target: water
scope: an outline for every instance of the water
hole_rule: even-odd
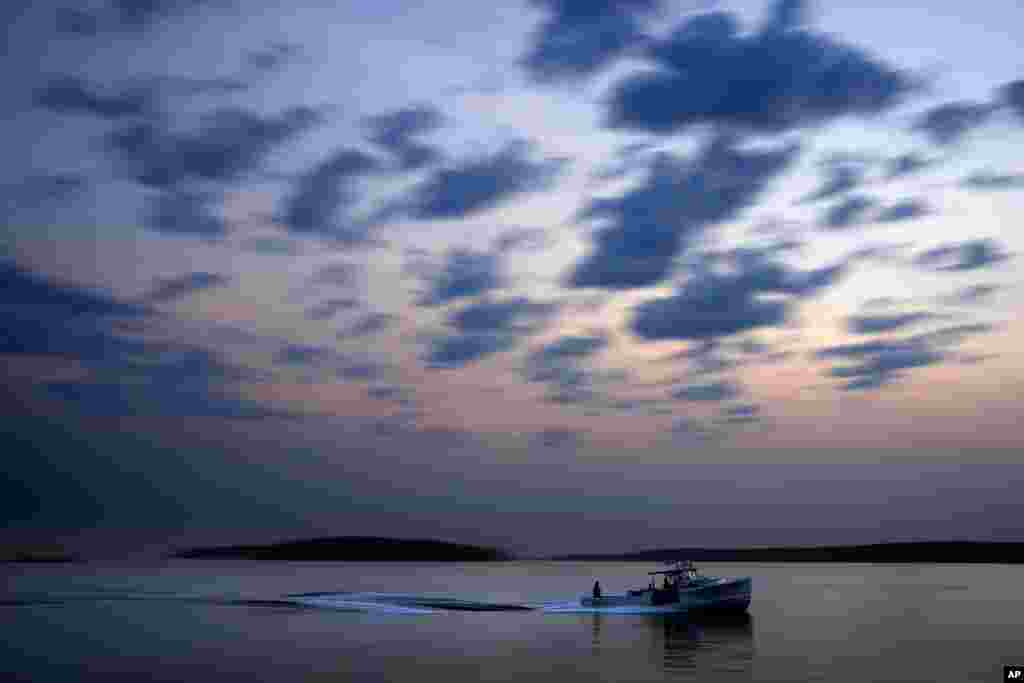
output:
[[[1018,567],[986,565],[708,565],[701,568],[708,574],[753,576],[754,594],[749,617],[692,620],[661,615],[562,611],[599,578],[607,593],[646,584],[648,565],[622,563],[384,564],[265,563],[182,561],[156,566],[26,565],[2,567],[4,589],[0,601],[0,676],[5,680],[214,680],[505,681],[689,681],[998,681],[1004,664],[1024,662],[1024,596]],[[530,605],[530,611],[486,610],[507,605]]]

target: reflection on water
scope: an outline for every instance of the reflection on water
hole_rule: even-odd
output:
[[[667,674],[689,678],[699,672],[706,674],[713,672],[749,673],[756,653],[753,620],[749,614],[690,617],[683,615],[656,615],[637,617],[616,617],[596,613],[589,615],[592,645],[595,653],[604,648],[610,649],[621,644],[621,633],[609,632],[603,642],[602,635],[611,620],[615,627],[630,626],[640,630],[650,653],[649,660]]]

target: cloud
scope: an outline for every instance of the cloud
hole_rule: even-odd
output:
[[[903,177],[916,173],[922,169],[934,164],[934,160],[924,158],[917,154],[911,153],[895,156],[887,161],[887,177],[891,179]]]
[[[193,293],[213,288],[222,287],[230,283],[230,278],[219,274],[204,272],[193,272],[176,278],[158,279],[156,286],[143,298],[152,302],[166,302],[182,298]]]
[[[740,392],[737,386],[728,382],[719,381],[711,383],[690,385],[672,391],[672,397],[679,400],[694,402],[701,402],[705,401],[716,402],[729,400],[738,396]]]
[[[894,342],[889,344],[879,343],[876,351],[863,357],[859,365],[832,367],[828,373],[833,377],[849,380],[841,388],[846,391],[854,391],[880,388],[902,375],[902,371],[940,363],[945,356],[940,352],[920,344]]]
[[[857,315],[848,317],[847,322],[849,331],[856,334],[873,334],[895,330],[935,318],[935,314],[924,312],[885,315]]]
[[[149,29],[161,21],[209,6],[231,6],[231,0],[107,0],[104,4],[87,9],[64,7],[58,8],[55,17],[57,30],[63,34],[82,36],[93,36],[105,31],[141,32]]]
[[[792,299],[810,296],[837,281],[845,271],[845,263],[807,271],[794,271],[755,250],[749,250],[738,255],[735,272],[717,273],[709,269],[695,273],[672,297],[649,300],[635,307],[631,326],[634,333],[646,340],[683,340],[710,341],[760,327],[776,326],[784,323]],[[773,298],[764,298],[766,294],[777,295]]]
[[[917,199],[910,199],[897,202],[882,209],[876,217],[875,215],[875,221],[881,223],[891,223],[912,220],[922,217],[930,213],[930,209],[928,205],[925,201]]]
[[[737,18],[727,12],[714,12],[687,19],[667,39],[654,41],[648,52],[658,70],[626,77],[613,87],[606,121],[609,126],[663,134],[681,131],[696,125],[709,124],[764,133],[777,133],[828,122],[842,116],[876,114],[896,106],[917,86],[909,76],[860,49],[845,44],[831,36],[801,28],[794,18],[801,15],[802,2],[783,1],[776,3],[767,22],[759,31],[741,35]]]
[[[523,296],[504,300],[482,299],[452,313],[449,318],[449,324],[461,333],[486,332],[507,332],[511,331],[526,332],[535,330],[538,324],[552,315],[558,309],[554,304],[533,302]]]
[[[348,338],[368,336],[382,331],[388,328],[397,320],[396,316],[390,314],[375,312],[371,312],[362,316],[337,334],[339,338]]]
[[[4,189],[2,198],[9,212],[17,210],[35,210],[65,204],[79,197],[89,188],[90,182],[85,176],[77,173],[64,172],[32,175]]]
[[[420,303],[427,306],[441,305],[455,299],[482,294],[501,286],[500,259],[498,255],[490,252],[483,252],[460,248],[453,248],[448,251],[443,265],[439,271],[432,276],[429,286],[430,291]]]
[[[499,300],[484,297],[450,314],[447,322],[454,332],[433,338],[426,357],[430,367],[458,367],[500,351],[511,349],[524,337],[537,331],[557,309],[555,304],[533,302],[523,297]]]
[[[122,334],[117,323],[127,320],[144,322],[155,314],[151,309],[49,280],[10,263],[0,264],[0,326],[5,331],[0,337],[0,354],[49,356],[79,363],[90,371],[83,380],[40,383],[39,390],[50,397],[77,404],[90,415],[198,415],[233,418],[269,415],[269,411],[259,405],[231,396],[226,383],[245,381],[265,381],[267,374],[224,362],[217,354],[197,346]]]
[[[847,164],[829,164],[828,169],[828,174],[820,188],[803,199],[801,203],[811,203],[849,192],[859,186],[863,182],[864,169],[859,166]]]
[[[1004,174],[985,171],[980,171],[969,175],[963,182],[963,186],[969,189],[980,190],[998,190],[1024,188],[1024,174]]]
[[[305,314],[306,319],[319,321],[331,319],[339,312],[357,308],[360,304],[358,300],[353,298],[330,298],[308,309]]]
[[[457,368],[494,353],[512,348],[515,343],[515,337],[507,334],[491,333],[469,333],[448,335],[437,337],[432,340],[426,359],[430,368]]]
[[[245,56],[245,64],[258,72],[269,73],[278,71],[285,65],[297,58],[302,52],[300,46],[292,43],[277,41],[268,42],[263,48],[248,51]]]
[[[446,119],[440,111],[430,105],[418,105],[389,113],[368,117],[363,123],[369,130],[369,140],[386,151],[395,158],[399,171],[411,171],[442,161],[444,154],[439,148],[425,144],[416,138],[432,132],[444,125]]]
[[[114,93],[104,93],[95,85],[75,76],[66,75],[53,78],[35,94],[35,104],[39,107],[60,114],[78,114],[89,115],[110,120],[144,116],[151,112],[153,104],[152,97],[153,93],[148,89],[140,88]]]
[[[410,195],[400,203],[416,219],[425,220],[462,218],[493,207],[517,195],[549,188],[566,164],[564,159],[547,159],[533,162],[528,156],[532,146],[523,141],[513,141],[493,155],[463,160],[434,170],[423,182],[414,187]]]
[[[961,288],[949,295],[938,298],[940,302],[945,304],[954,306],[967,305],[976,305],[984,303],[991,299],[992,296],[1002,288],[1000,286],[991,284],[978,284]]]
[[[275,116],[265,117],[239,108],[221,107],[203,116],[198,129],[183,133],[172,131],[155,119],[118,127],[107,136],[107,147],[131,179],[147,187],[166,189],[188,181],[211,181],[224,182],[234,180],[258,169],[267,155],[275,148],[308,130],[320,121],[319,113],[307,107],[295,107]]]
[[[861,195],[855,195],[847,198],[830,207],[825,213],[820,222],[821,226],[831,229],[840,229],[849,227],[859,222],[867,211],[877,205],[877,199]]]
[[[353,285],[357,279],[358,269],[354,264],[340,261],[320,267],[310,280],[310,284],[317,285],[331,285],[343,287],[349,287]]]
[[[920,334],[905,339],[889,340],[872,340],[860,343],[839,345],[821,349],[815,355],[820,359],[841,359],[855,364],[830,367],[828,375],[846,380],[840,388],[845,391],[860,391],[878,389],[902,377],[906,370],[934,365],[953,357],[944,348],[960,344],[966,336],[988,332],[993,329],[991,325],[979,323],[954,326]]]
[[[550,245],[549,235],[543,229],[515,228],[503,232],[494,242],[494,250],[499,253],[505,253],[518,250],[530,252],[543,250]]]
[[[937,145],[948,145],[958,142],[970,131],[984,124],[995,109],[992,105],[962,101],[949,103],[931,108],[920,116],[914,125],[914,129],[923,132]]]
[[[222,217],[216,214],[213,205],[218,201],[217,197],[209,193],[200,193],[183,189],[175,189],[163,192],[150,199],[150,208],[147,224],[152,230],[172,234],[188,234],[211,238],[222,237],[226,232],[226,224]]]
[[[334,357],[333,352],[326,347],[322,347],[306,345],[288,345],[278,351],[274,358],[275,363],[283,365],[321,365]]]
[[[282,366],[303,369],[313,373],[304,375],[302,381],[309,382],[328,381],[331,375],[343,379],[353,381],[370,381],[378,378],[384,371],[384,367],[369,357],[338,353],[330,347],[301,344],[285,344],[274,356],[274,364]]]
[[[914,263],[918,266],[926,269],[938,271],[965,271],[991,267],[1009,259],[1010,255],[1005,252],[999,243],[991,239],[977,239],[956,243],[951,243],[927,250],[917,255],[914,259]]]
[[[668,275],[677,254],[687,249],[690,241],[708,226],[732,218],[751,203],[773,177],[782,171],[796,155],[796,146],[780,147],[761,152],[739,150],[734,137],[717,136],[690,162],[680,162],[665,154],[659,155],[653,162],[646,182],[619,198],[593,200],[580,217],[607,220],[609,224],[598,229],[594,239],[595,247],[574,269],[568,279],[569,286],[620,289],[643,287],[654,284]]]
[[[527,381],[545,383],[551,390],[545,400],[558,403],[579,403],[591,400],[594,396],[591,377],[582,365],[586,359],[607,347],[607,338],[603,335],[572,335],[562,337],[528,354],[524,366],[524,374]]]
[[[657,9],[660,4],[659,0],[592,0],[581,2],[577,0],[530,0],[532,4],[548,12],[549,16],[532,35],[530,49],[521,61],[528,74],[537,82],[559,82],[579,80],[594,74],[631,49],[643,43],[644,39],[638,17]]]
[[[355,181],[378,168],[377,162],[371,157],[357,150],[343,148],[302,176],[297,182],[294,193],[286,200],[281,222],[290,232],[302,234],[314,234],[331,237],[347,243],[358,243],[366,240],[369,227],[354,220],[338,221],[338,212],[356,203],[360,199],[354,188]]]
[[[999,96],[1001,101],[1007,106],[1024,122],[1024,79],[1010,82],[1000,88]]]

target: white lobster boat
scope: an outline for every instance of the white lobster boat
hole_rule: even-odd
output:
[[[596,585],[593,595],[581,597],[581,604],[586,607],[602,608],[623,607],[652,607],[665,608],[675,611],[697,611],[711,613],[746,612],[751,601],[752,581],[750,577],[731,578],[701,575],[691,561],[677,562],[671,569],[649,572],[651,579],[648,587],[617,595],[603,595]],[[654,579],[662,576],[662,586],[656,586]]]

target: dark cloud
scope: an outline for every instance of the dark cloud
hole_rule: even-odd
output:
[[[111,318],[137,318],[151,313],[147,308],[118,301],[104,294],[89,292],[73,286],[55,283],[8,262],[0,261],[0,316],[4,333],[0,338],[0,353],[17,354],[54,355],[100,361],[108,357],[140,348],[140,343],[118,337],[109,331]]]
[[[230,283],[230,278],[219,274],[204,272],[194,272],[174,278],[159,279],[155,286],[145,298],[152,302],[165,302],[179,299],[196,292],[218,287],[223,287]]]
[[[527,332],[535,330],[539,323],[550,317],[558,309],[554,304],[532,302],[523,296],[504,300],[481,299],[451,314],[449,318],[449,324],[461,333],[490,332],[508,332],[512,331]]]
[[[330,298],[308,309],[305,314],[306,319],[319,321],[331,319],[339,312],[359,307],[360,304],[358,300],[353,298]]]
[[[1003,86],[1000,90],[999,95],[1002,102],[1007,106],[1024,122],[1024,79],[1011,82]]]
[[[417,138],[439,129],[447,121],[442,113],[434,107],[426,105],[419,105],[380,115],[369,117],[363,123],[369,130],[369,140],[385,150],[395,158],[399,170],[406,171],[414,170],[442,161],[444,154],[439,148],[424,143]]]
[[[655,71],[627,77],[615,86],[610,98],[607,121],[610,126],[659,133],[677,132],[699,124],[714,124],[770,134],[824,123],[845,115],[873,115],[898,105],[916,85],[909,76],[860,49],[845,44],[831,36],[801,28],[793,20],[801,14],[802,2],[778,1],[762,30],[742,35],[736,16],[725,12],[713,12],[688,19],[665,40],[655,41],[648,52],[659,68]]]
[[[909,153],[890,158],[887,163],[887,177],[891,179],[911,175],[922,169],[934,164],[934,160],[926,159],[917,154]]]
[[[875,334],[903,328],[921,322],[933,319],[936,315],[925,312],[914,312],[901,314],[883,315],[857,315],[848,317],[847,322],[849,331],[856,334]]]
[[[299,344],[285,344],[274,356],[274,364],[305,370],[307,374],[301,375],[301,381],[311,383],[332,381],[332,376],[346,380],[359,382],[375,380],[384,373],[385,367],[368,357],[339,353],[330,347]]]
[[[954,102],[934,107],[922,114],[914,125],[914,129],[922,132],[926,135],[935,143],[941,145],[949,145],[959,141],[972,130],[982,125],[987,121],[994,109],[992,105],[967,102]]]
[[[922,344],[897,342],[887,343],[877,342],[873,353],[854,356],[860,360],[859,364],[834,367],[828,373],[833,377],[848,380],[841,388],[848,391],[876,389],[889,383],[898,377],[906,370],[940,363],[944,358],[943,354]]]
[[[820,359],[838,359],[855,363],[830,368],[828,372],[830,376],[846,380],[840,388],[846,391],[860,391],[878,389],[903,376],[906,370],[938,364],[953,357],[946,348],[960,343],[968,336],[992,331],[992,326],[983,323],[954,326],[920,334],[905,339],[889,340],[873,340],[861,343],[840,345],[821,349],[815,355]]]
[[[654,284],[667,276],[678,253],[687,249],[691,240],[708,226],[732,218],[751,203],[773,177],[782,171],[796,155],[797,147],[789,146],[760,152],[739,150],[733,137],[716,137],[690,162],[680,162],[665,154],[659,155],[653,163],[646,183],[618,198],[593,200],[581,217],[608,220],[609,224],[596,231],[594,250],[579,263],[569,277],[569,286],[620,289],[642,287]]]
[[[201,193],[183,189],[174,189],[162,192],[150,199],[150,208],[147,224],[152,230],[172,234],[187,234],[210,238],[222,237],[227,231],[225,220],[215,212],[214,205],[218,203],[219,198],[209,193]]]
[[[108,0],[101,5],[86,9],[67,7],[58,8],[55,18],[57,30],[65,34],[81,36],[93,36],[105,31],[141,32],[149,29],[162,21],[206,7],[222,6],[227,7],[233,5],[232,0]]]
[[[950,305],[975,305],[987,302],[1001,287],[997,285],[989,284],[979,284],[965,287],[958,290],[949,295],[939,298],[940,302]]]
[[[161,189],[179,185],[187,181],[213,181],[224,182],[237,179],[258,169],[268,154],[275,148],[309,129],[320,121],[320,114],[307,107],[298,107],[287,110],[276,116],[265,117],[239,108],[224,107],[205,115],[196,131],[180,133],[167,128],[165,122],[154,119],[119,127],[109,135],[107,141],[110,152],[132,179],[143,185]]]
[[[515,337],[507,334],[493,333],[470,333],[466,334],[455,334],[437,337],[432,342],[426,357],[429,368],[457,368],[494,353],[512,348],[515,343]]]
[[[119,320],[142,320],[154,314],[150,309],[51,281],[10,264],[0,265],[0,322],[5,332],[0,338],[0,354],[52,356],[80,363],[91,371],[86,379],[42,384],[38,390],[49,397],[74,404],[89,415],[199,415],[231,418],[265,416],[270,412],[256,404],[229,395],[226,382],[264,381],[267,374],[228,364],[209,350],[185,344],[128,336],[117,331]]]
[[[696,272],[674,296],[643,302],[635,308],[631,328],[640,338],[651,340],[678,339],[712,342],[718,338],[762,327],[779,325],[785,321],[791,299],[810,296],[839,280],[845,269],[845,263],[807,271],[791,270],[760,250],[737,250],[733,256],[733,272],[719,273],[706,269]],[[776,298],[765,299],[764,294],[775,294]]]
[[[377,162],[371,157],[357,150],[344,148],[338,151],[299,179],[294,192],[286,201],[281,221],[286,228],[293,233],[314,234],[332,237],[344,242],[356,243],[366,241],[368,226],[351,219],[339,221],[338,213],[354,204],[360,199],[354,187],[356,181],[377,168]]]
[[[672,391],[672,397],[679,400],[694,402],[707,401],[716,402],[734,399],[740,392],[737,386],[728,382],[718,381],[710,383],[689,385]]]
[[[396,322],[396,316],[389,314],[377,312],[371,312],[362,316],[349,325],[343,330],[338,333],[338,338],[347,338],[368,336],[382,331],[386,329]]]
[[[112,93],[101,92],[99,87],[75,76],[67,75],[53,78],[35,94],[35,104],[39,107],[61,114],[84,114],[112,120],[116,119],[143,116],[151,112],[153,105],[151,90],[140,88]]]
[[[501,286],[500,259],[498,254],[455,248],[448,251],[443,265],[437,273],[432,275],[428,294],[420,304],[431,306],[444,304],[455,299],[482,294]]]
[[[830,164],[827,169],[828,174],[820,188],[810,194],[801,201],[805,203],[809,203],[846,193],[858,187],[863,182],[864,169],[859,166],[847,164]]]
[[[530,0],[532,4],[546,11],[549,15],[532,36],[529,52],[522,58],[522,64],[531,77],[540,82],[572,81],[587,77],[597,72],[627,51],[643,43],[644,39],[638,18],[657,9],[660,4],[659,0]]]
[[[529,157],[531,146],[524,141],[514,141],[493,155],[465,160],[436,169],[428,178],[414,188],[410,196],[402,203],[414,218],[423,220],[460,218],[491,208],[516,195],[549,188],[565,166],[565,160],[555,159],[532,161]]]
[[[1024,174],[1005,174],[983,171],[970,174],[962,183],[965,188],[977,190],[998,190],[1024,188]]]
[[[448,324],[455,332],[433,338],[427,354],[428,364],[432,367],[458,367],[500,351],[511,349],[524,337],[537,331],[558,308],[553,304],[537,303],[523,297],[501,300],[496,300],[484,297],[450,314]]]
[[[917,199],[910,199],[897,202],[882,209],[879,214],[875,217],[875,221],[881,223],[891,223],[912,220],[922,217],[929,214],[930,210],[928,205],[925,201]]]
[[[557,403],[583,403],[594,398],[592,377],[583,366],[583,361],[607,347],[607,338],[602,335],[574,335],[562,337],[528,354],[524,366],[524,374],[527,381],[544,383],[551,389],[545,400]]]
[[[915,264],[925,269],[940,271],[965,271],[991,267],[1010,258],[997,241],[990,239],[978,239],[955,243],[946,244],[920,253],[914,259]]]
[[[83,175],[76,173],[53,173],[28,176],[20,182],[4,188],[2,199],[9,212],[17,210],[34,210],[66,204],[82,195],[90,187],[90,181]]]
[[[861,195],[855,195],[842,200],[828,209],[821,220],[821,225],[826,228],[833,229],[840,229],[850,227],[858,223],[870,209],[876,206],[878,202],[873,198]]]

